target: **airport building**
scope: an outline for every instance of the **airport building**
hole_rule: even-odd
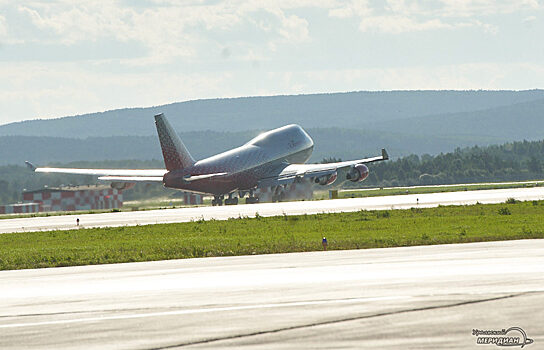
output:
[[[39,211],[68,211],[98,209],[110,209],[121,208],[123,204],[122,190],[103,185],[87,185],[83,186],[70,186],[55,188],[44,187],[44,188],[37,190],[23,192],[23,204],[37,204],[39,207]]]
[[[39,203],[16,203],[18,204],[0,205],[0,214],[5,214],[26,213],[34,213],[39,212],[40,206],[39,208]]]

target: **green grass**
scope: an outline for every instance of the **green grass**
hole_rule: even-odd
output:
[[[321,237],[327,236],[330,250],[404,246],[536,238],[544,238],[544,201],[535,201],[506,204],[438,207],[438,208],[385,211],[362,211],[350,213],[232,219],[227,221],[200,221],[187,223],[95,229],[5,234],[0,235],[0,269],[19,269],[173,259],[186,258],[296,252],[322,250]]]
[[[397,195],[435,193],[482,190],[518,188],[524,188],[539,187],[544,185],[542,182],[535,182],[537,181],[529,183],[509,183],[499,184],[501,183],[493,184],[477,184],[455,185],[440,187],[433,186],[425,187],[390,188],[362,190],[344,190],[339,192],[339,198],[350,198],[371,197]],[[328,199],[328,191],[326,195]]]

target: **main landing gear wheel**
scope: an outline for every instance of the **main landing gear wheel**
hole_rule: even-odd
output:
[[[221,196],[216,196],[212,201],[212,206],[222,206],[223,204],[223,197]]]
[[[229,198],[225,199],[225,205],[237,205],[238,203],[238,198],[236,197],[232,198]]]
[[[259,198],[255,196],[254,191],[254,189],[251,189],[250,188],[248,197],[246,199],[246,204],[254,204],[259,203]]]
[[[249,197],[247,198],[246,199],[246,204],[254,204],[259,203],[259,198],[257,197]]]

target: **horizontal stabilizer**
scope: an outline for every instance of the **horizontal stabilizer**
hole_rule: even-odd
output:
[[[163,177],[153,176],[100,176],[102,177],[98,177],[98,180],[104,181],[121,182],[145,182],[149,183],[154,182],[161,182],[163,181]]]
[[[208,179],[215,177],[224,176],[228,174],[225,172],[222,173],[216,173],[197,175],[188,175],[184,177],[183,178],[184,181],[190,182],[199,180]]]

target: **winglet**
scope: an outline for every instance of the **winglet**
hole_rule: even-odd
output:
[[[382,151],[382,156],[383,160],[388,160],[389,158],[389,156],[385,148],[383,148]]]
[[[31,170],[34,171],[36,170],[36,166],[34,166],[31,162],[27,161],[25,161],[26,166]]]

